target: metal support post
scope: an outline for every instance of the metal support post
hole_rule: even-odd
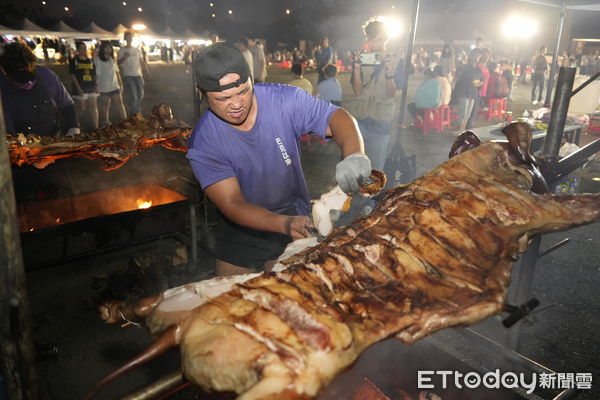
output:
[[[562,0],[560,15],[557,27],[556,34],[555,44],[551,67],[547,88],[545,104],[545,107],[549,107],[552,94],[552,90],[554,83],[554,77],[555,77],[558,59],[558,55],[564,22],[566,14],[566,10],[567,0]]]
[[[551,155],[558,155],[559,151],[570,101],[572,89],[576,72],[576,68],[561,67],[559,72],[556,89],[551,111],[547,133],[544,144],[543,153]]]
[[[35,351],[33,343],[31,318],[26,289],[24,265],[22,257],[19,233],[17,226],[17,220],[16,207],[11,168],[8,156],[3,111],[0,100],[0,371],[5,382],[8,398],[12,400],[38,400],[37,374],[35,368]]]

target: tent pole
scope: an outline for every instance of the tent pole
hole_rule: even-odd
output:
[[[557,69],[558,55],[562,33],[566,12],[567,0],[562,0],[560,15],[557,27],[556,34],[555,45],[552,60],[551,68],[548,81],[545,103],[544,106],[546,107],[550,107],[553,87],[554,83],[554,79]]]
[[[3,377],[8,398],[12,400],[38,400],[37,374],[35,368],[35,353],[33,341],[31,316],[26,289],[25,274],[17,222],[16,206],[12,178],[12,173],[7,150],[3,110],[0,100],[0,372]],[[2,397],[2,387],[0,387],[0,397]]]
[[[410,66],[416,34],[417,28],[420,0],[414,0],[413,5],[412,16],[412,20],[409,35],[408,45],[406,54],[404,62],[405,66],[404,75],[404,82],[405,86],[402,90],[401,100],[400,105],[400,113],[398,123],[400,127],[403,125],[404,121],[405,112],[409,78]]]

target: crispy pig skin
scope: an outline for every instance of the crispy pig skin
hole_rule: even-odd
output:
[[[113,170],[119,168],[128,160],[147,148],[159,144],[171,150],[187,151],[187,138],[191,133],[191,127],[184,122],[174,117],[169,105],[161,104],[154,108],[147,119],[140,112],[115,125],[111,125],[91,132],[86,132],[71,138],[63,136],[58,137],[40,136],[32,134],[26,135],[20,133],[16,135],[7,135],[7,141],[11,163],[20,166],[28,164],[32,164],[41,170],[58,159],[76,157],[85,157],[91,159],[98,159],[104,161],[104,170]]]
[[[159,341],[181,345],[183,375],[208,391],[237,392],[239,400],[308,399],[318,395],[320,390],[354,362],[368,346],[393,336],[409,344],[442,328],[475,323],[502,311],[512,264],[526,248],[530,235],[566,229],[600,220],[600,195],[560,195],[537,194],[531,191],[535,177],[526,164],[516,163],[507,143],[486,142],[473,149],[462,152],[413,182],[388,191],[372,213],[334,231],[323,241],[283,261],[287,269],[232,281],[213,282],[221,289],[229,284],[231,290],[200,300],[201,283],[170,291],[147,318],[155,332],[165,329]],[[147,350],[120,370],[125,371],[147,357]],[[177,296],[184,300],[179,310]],[[172,332],[176,332],[176,339],[169,342]]]
[[[487,142],[474,149],[458,155],[411,184],[391,190],[371,214],[335,231],[324,241],[302,253],[285,271],[264,274],[235,286],[232,290],[195,309],[192,315],[177,323],[181,329],[180,341],[184,372],[187,378],[208,390],[237,392],[240,399],[310,398],[353,362],[370,344],[394,336],[407,344],[443,328],[474,323],[501,311],[510,277],[511,265],[518,257],[520,246],[531,234],[560,230],[600,219],[600,197],[596,195],[561,196],[531,193],[532,177],[525,169],[511,164],[502,144]]]

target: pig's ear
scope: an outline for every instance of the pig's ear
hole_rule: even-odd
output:
[[[465,131],[458,136],[453,144],[449,153],[449,159],[457,155],[477,147],[482,143],[478,136],[474,133],[470,131]]]

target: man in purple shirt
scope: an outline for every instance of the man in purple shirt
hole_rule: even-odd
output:
[[[229,43],[219,43],[204,50],[196,58],[196,80],[208,103],[209,109],[198,122],[191,137],[188,155],[194,172],[207,196],[219,209],[219,220],[216,235],[216,269],[219,276],[252,272],[269,268],[290,241],[310,236],[310,204],[301,165],[298,141],[302,135],[311,132],[325,138],[332,138],[340,147],[344,158],[336,167],[336,180],[346,192],[356,191],[359,184],[367,179],[371,170],[370,161],[365,155],[361,136],[354,119],[345,110],[309,95],[303,90],[288,85],[266,84],[252,85],[247,65],[241,52]]]
[[[43,67],[36,66],[36,57],[32,51],[27,45],[17,42],[12,42],[3,45],[0,57],[0,90],[2,97],[6,129],[7,133],[30,133],[45,136],[54,136],[63,133],[72,135],[80,133],[74,104],[72,99],[55,73]]]

